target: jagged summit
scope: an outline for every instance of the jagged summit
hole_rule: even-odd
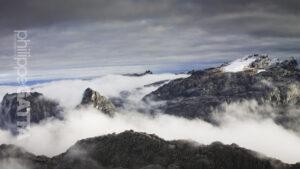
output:
[[[298,64],[297,60],[293,57],[290,58],[286,60],[282,61],[281,61],[277,59],[274,60],[276,61],[271,62],[270,66],[268,67],[271,68],[280,68],[292,71],[294,71],[298,70]]]
[[[240,147],[235,144],[229,145],[225,145],[219,142],[216,142],[209,145],[197,145],[193,144],[189,141],[167,141],[155,135],[131,131],[126,131],[119,134],[112,134],[81,140],[71,147],[66,152],[52,158],[32,155],[15,146],[5,145],[0,146],[0,160],[11,158],[24,161],[29,164],[31,169],[38,169],[42,168],[53,169],[137,169],[198,169],[202,168],[209,169],[267,169],[300,169],[298,164],[293,165],[285,164],[280,161],[266,157],[258,156],[257,153]]]
[[[114,105],[105,97],[100,95],[100,93],[91,89],[92,88],[88,88],[84,91],[82,100],[80,106],[92,105],[95,108],[103,112],[112,116],[115,113],[116,109]]]
[[[38,123],[43,120],[47,118],[52,117],[61,118],[61,113],[62,109],[56,101],[50,100],[44,97],[41,93],[34,92],[32,93],[18,93],[6,94],[3,98],[1,105],[0,112],[0,128],[4,129],[8,129],[15,132],[19,126],[18,125],[24,122],[29,123]],[[21,115],[22,112],[27,113],[26,117]]]
[[[255,70],[260,72],[260,70],[264,70],[272,68],[281,68],[293,71],[298,69],[298,64],[296,59],[292,57],[289,59],[282,61],[276,58],[272,59],[270,59],[268,55],[253,54],[233,61],[222,65],[219,67],[222,71],[227,72],[238,72],[248,70]]]
[[[124,76],[129,76],[138,77],[150,74],[154,74],[151,72],[153,71],[147,70],[143,73],[136,73],[128,74],[124,74]]]
[[[242,102],[248,100],[254,100],[260,105],[270,104],[271,106],[276,107],[275,117],[275,121],[289,128],[289,126],[299,126],[300,124],[289,125],[292,123],[298,123],[294,118],[300,118],[300,115],[296,117],[289,117],[288,113],[284,113],[289,105],[300,106],[300,73],[297,61],[293,58],[284,61],[270,60],[268,56],[253,55],[224,65],[220,67],[197,71],[193,71],[190,77],[187,78],[174,80],[162,86],[143,98],[144,101],[150,100],[161,101],[166,101],[166,104],[161,105],[161,109],[164,113],[191,118],[200,118],[213,123],[212,113],[224,103]],[[233,72],[224,72],[224,70],[236,70]],[[258,72],[263,69],[263,72],[259,73]],[[238,65],[242,63],[243,66]],[[297,127],[295,130],[299,130]]]

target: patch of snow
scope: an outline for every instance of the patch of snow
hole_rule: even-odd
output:
[[[227,72],[238,72],[242,71],[258,58],[254,57],[246,57],[244,58],[243,58],[235,60],[234,61],[229,63],[229,65],[223,67],[224,71]]]
[[[256,72],[258,73],[263,72],[267,70],[264,69],[261,69]]]

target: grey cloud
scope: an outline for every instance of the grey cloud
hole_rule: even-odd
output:
[[[242,0],[230,0],[226,1],[218,0],[189,0],[185,1],[175,0],[87,0],[68,0],[62,1],[58,0],[46,1],[35,0],[21,1],[14,0],[6,1],[2,0],[0,8],[0,22],[2,27],[7,29],[26,28],[54,25],[60,23],[86,22],[119,20],[121,21],[151,19],[156,19],[166,23],[171,18],[176,18],[178,22],[172,23],[181,26],[193,26],[206,28],[212,31],[230,33],[247,33],[259,36],[291,36],[295,35],[299,36],[299,23],[298,19],[300,14],[300,2],[296,0],[283,1],[281,0],[256,0],[252,1]]]
[[[96,23],[71,25],[64,26],[62,30],[61,26],[44,29],[36,29],[30,31],[31,48],[31,56],[28,61],[28,66],[29,70],[33,75],[28,78],[31,80],[53,78],[72,78],[88,76],[97,76],[112,73],[125,73],[135,71],[141,72],[150,69],[155,72],[167,72],[165,71],[178,72],[209,67],[252,53],[268,53],[271,57],[286,56],[294,56],[299,58],[299,39],[273,38],[263,38],[263,40],[246,35],[226,35],[212,34],[199,28],[187,27],[177,27],[172,25],[158,24],[153,24],[153,21],[128,21],[126,22],[116,21],[114,22],[100,22]],[[12,56],[0,56],[1,64],[0,70],[4,73],[8,70],[12,70],[15,64]],[[17,77],[11,76],[8,78],[14,81]],[[9,81],[6,78],[1,81]],[[12,72],[14,76],[17,73]]]
[[[300,59],[300,50],[299,46],[300,38],[300,9],[300,5],[298,0],[283,1],[279,0],[255,0],[251,1],[241,0],[149,0],[69,0],[62,1],[58,0],[45,1],[35,0],[20,1],[13,0],[6,1],[0,0],[0,64],[1,74],[10,74],[15,64],[13,57],[13,29],[27,29],[31,40],[32,56],[29,60],[29,70],[35,72],[44,72],[40,70],[49,70],[52,77],[61,78],[62,73],[53,74],[60,71],[73,69],[86,71],[89,67],[93,73],[88,75],[97,75],[96,71],[92,71],[96,67],[100,67],[113,73],[117,72],[116,67],[125,67],[132,66],[132,70],[138,70],[133,67],[152,69],[158,72],[184,70],[191,68],[188,64],[199,65],[198,69],[211,66],[224,61],[228,61],[252,53],[267,53],[271,56],[278,57],[294,56]],[[66,76],[76,76],[68,74]],[[40,74],[44,78],[49,78]]]
[[[169,3],[166,3],[155,0],[147,1],[143,0],[139,1],[135,0],[126,0],[122,1],[114,0],[109,1],[107,0],[71,0],[59,1],[61,0],[43,1],[36,0],[22,1],[13,0],[11,1],[2,1],[0,9],[1,13],[1,21],[8,26],[15,27],[24,27],[47,26],[58,23],[63,22],[92,21],[99,20],[103,21],[108,20],[127,20],[141,18],[160,16],[166,15],[170,12]]]

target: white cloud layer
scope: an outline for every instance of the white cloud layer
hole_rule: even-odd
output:
[[[97,136],[114,132],[118,133],[130,129],[150,133],[154,133],[163,138],[168,140],[179,139],[190,139],[203,144],[208,144],[215,141],[220,141],[227,144],[236,143],[241,146],[281,160],[288,163],[300,162],[300,139],[299,135],[276,124],[269,118],[262,118],[261,114],[256,114],[250,111],[259,106],[253,102],[246,102],[242,104],[232,104],[227,106],[223,115],[216,118],[222,122],[219,127],[214,126],[199,119],[189,120],[183,118],[162,114],[154,117],[138,113],[131,109],[127,108],[119,110],[115,117],[110,117],[92,108],[72,110],[80,101],[85,88],[90,87],[98,91],[103,95],[109,97],[114,97],[119,96],[119,92],[125,90],[135,92],[129,99],[134,103],[138,103],[143,96],[157,87],[143,88],[137,93],[135,89],[156,81],[167,79],[172,79],[182,77],[187,77],[184,75],[160,74],[162,75],[149,75],[141,77],[128,77],[116,75],[111,75],[88,81],[79,80],[69,81],[60,81],[34,86],[34,90],[44,93],[47,97],[58,100],[62,106],[66,108],[64,121],[54,120],[48,120],[36,125],[32,125],[30,132],[30,137],[19,140],[12,136],[7,131],[0,131],[0,144],[6,143],[18,145],[35,154],[53,156],[63,152],[80,139]],[[272,112],[272,108],[266,106],[260,108]],[[3,96],[5,88],[1,86],[0,90]],[[13,90],[8,88],[8,92]]]

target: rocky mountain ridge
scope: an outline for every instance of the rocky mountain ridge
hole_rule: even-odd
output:
[[[27,123],[29,124],[34,123],[36,124],[45,119],[50,118],[54,118],[63,119],[62,114],[63,108],[56,101],[46,98],[43,94],[36,92],[29,93],[18,93],[6,94],[3,98],[0,109],[0,129],[9,130],[14,134],[18,134],[18,129],[20,128],[19,123]],[[83,97],[81,103],[76,107],[85,107],[91,105],[95,108],[108,115],[113,116],[116,111],[115,106],[106,98],[100,95],[99,92],[93,90],[88,88],[83,92]],[[26,116],[17,116],[21,112],[28,115]]]
[[[153,74],[153,72],[149,70],[147,70],[143,73],[134,73],[124,74],[124,76],[129,76],[138,77],[150,74]]]
[[[16,133],[18,126],[18,122],[27,122],[29,119],[28,123],[38,123],[43,120],[50,117],[61,118],[61,114],[62,109],[57,102],[46,98],[41,93],[35,92],[30,93],[20,93],[6,94],[3,99],[1,104],[0,113],[0,128],[4,129],[8,129],[15,133]],[[17,114],[21,112],[28,113],[28,117],[22,117]]]
[[[30,169],[83,169],[87,168],[90,169],[202,169],[241,169],[300,169],[300,164],[291,165],[283,163],[277,160],[265,157],[254,152],[240,147],[234,144],[230,145],[223,145],[222,143],[216,142],[209,145],[200,145],[187,141],[166,141],[154,135],[144,133],[140,133],[132,131],[126,131],[119,134],[110,134],[103,136],[85,139],[79,141],[65,152],[52,158],[41,156],[36,156],[27,152],[20,148],[10,145],[0,145],[0,160],[14,159],[21,163],[30,167]]]
[[[298,68],[298,64],[296,60],[292,58],[285,61],[271,61],[268,56],[250,56],[239,61],[238,63],[243,63],[249,62],[243,67],[239,67],[239,71],[231,72],[225,69],[231,64],[224,64],[219,67],[190,72],[191,76],[187,78],[174,80],[164,85],[143,98],[144,101],[150,100],[161,101],[166,101],[166,104],[160,106],[162,111],[168,114],[190,118],[200,118],[213,123],[212,112],[217,109],[220,109],[223,103],[228,103],[241,102],[249,100],[255,100],[259,105],[268,104],[278,108],[278,112],[281,116],[276,120],[281,121],[284,119],[288,121],[292,121],[289,117],[285,116],[284,112],[286,107],[300,105],[300,72]],[[231,69],[232,69],[240,65],[234,65]],[[251,62],[246,61],[252,58]],[[258,71],[262,69],[264,71]]]
[[[31,169],[81,169],[85,168],[94,169],[135,169],[139,168],[146,169],[204,169],[240,169],[300,169],[300,164],[291,165],[283,163],[277,160],[263,157],[252,151],[233,145],[225,145],[217,142],[206,146],[186,141],[166,141],[154,135],[129,131],[118,134],[111,134],[79,141],[66,152],[52,158],[41,156],[36,156],[22,149],[12,145],[0,145],[0,161],[11,159]],[[212,113],[221,108],[223,103],[238,103],[249,100],[254,100],[260,105],[270,105],[275,108],[275,121],[287,128],[293,128],[290,126],[300,126],[300,115],[296,113],[290,117],[286,110],[291,106],[300,106],[300,74],[297,61],[292,58],[286,61],[272,60],[268,56],[252,55],[214,68],[190,72],[191,77],[167,81],[159,81],[143,87],[162,86],[143,98],[146,104],[149,100],[162,101],[167,101],[159,107],[165,113],[190,118],[200,118],[217,125],[217,121],[213,120]],[[24,98],[33,106],[25,107],[25,111],[32,111],[32,122],[36,123],[49,117],[59,117],[60,108],[57,103],[44,98],[41,93],[31,93]],[[113,117],[116,110],[115,106],[106,98],[90,88],[84,91],[82,100],[79,107],[91,106]],[[4,129],[11,128],[10,124],[15,124],[18,94],[7,94],[3,99],[1,107],[0,125]],[[125,98],[131,94],[126,91],[120,94]]]

